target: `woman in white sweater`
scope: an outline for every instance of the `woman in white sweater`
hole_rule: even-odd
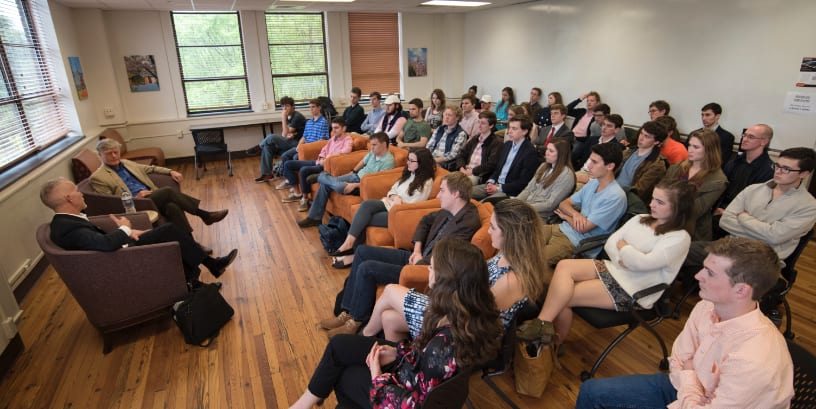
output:
[[[343,244],[336,250],[328,254],[333,257],[348,256],[353,254],[355,243],[362,240],[366,227],[371,226],[387,227],[388,217],[388,212],[393,206],[404,203],[414,203],[427,200],[431,191],[436,170],[436,163],[430,151],[424,147],[409,153],[407,162],[401,177],[397,180],[384,198],[366,200],[362,202],[351,223],[347,237]],[[344,260],[347,266],[351,260]]]
[[[541,218],[546,221],[553,214],[553,210],[558,207],[559,203],[572,194],[575,187],[575,176],[571,163],[571,146],[568,140],[560,138],[549,143],[546,148],[545,155],[545,160],[540,166],[533,177],[523,191],[515,198],[526,202],[536,210]]]
[[[570,329],[573,317],[572,307],[593,307],[621,311],[625,311],[634,293],[660,283],[670,284],[674,279],[687,255],[691,239],[686,229],[690,221],[693,202],[687,198],[694,196],[694,187],[684,182],[663,179],[655,188],[649,214],[635,216],[609,237],[604,248],[610,260],[572,259],[559,262],[554,273],[542,310],[537,319],[526,321],[517,331],[518,337],[525,340],[541,339],[546,343],[555,342],[556,346],[564,340]],[[658,293],[639,300],[641,308],[650,308],[659,297]]]

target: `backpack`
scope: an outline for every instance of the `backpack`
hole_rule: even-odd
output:
[[[317,98],[320,104],[322,116],[329,121],[338,115],[338,112],[334,106],[333,102],[330,98],[325,96],[322,96]]]
[[[320,236],[320,240],[325,250],[330,253],[333,252],[342,245],[346,238],[350,225],[346,220],[339,216],[334,216],[329,219],[328,223],[319,225],[318,230]]]
[[[230,320],[234,313],[233,309],[220,294],[218,286],[214,284],[205,284],[189,293],[185,299],[176,303],[173,307],[173,318],[183,334],[186,343],[203,347],[207,347],[220,332],[220,328]]]

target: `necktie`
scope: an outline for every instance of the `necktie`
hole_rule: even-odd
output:
[[[547,146],[551,141],[554,135],[555,130],[554,126],[552,126],[550,131],[546,140],[545,141],[544,146]]]

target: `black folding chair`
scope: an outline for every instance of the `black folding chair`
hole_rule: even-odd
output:
[[[780,304],[784,305],[786,316],[786,328],[783,334],[788,339],[792,339],[796,336],[792,331],[792,316],[790,306],[787,300],[786,296],[792,288],[796,280],[798,274],[795,265],[814,233],[813,228],[810,231],[800,238],[799,242],[793,252],[784,260],[785,265],[781,270],[781,276],[778,280],[775,286],[770,289],[760,300],[760,308],[778,327],[781,323],[781,314],[778,309]]]
[[[791,402],[791,409],[799,409],[812,408],[816,407],[816,357],[803,347],[788,339],[788,346],[794,367],[794,396]]]
[[[200,159],[205,172],[207,170],[205,161],[198,156],[226,153],[227,167],[229,176],[233,176],[230,152],[224,140],[224,134],[223,129],[205,129],[203,130],[193,130],[192,133],[195,144],[194,153],[194,160],[196,179],[199,180],[200,178],[198,171]]]

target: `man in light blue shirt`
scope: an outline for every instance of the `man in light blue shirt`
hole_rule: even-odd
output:
[[[381,94],[375,91],[370,94],[370,100],[371,108],[361,126],[362,131],[367,134],[373,133],[381,123],[382,119],[385,114],[385,109],[381,107]]]

